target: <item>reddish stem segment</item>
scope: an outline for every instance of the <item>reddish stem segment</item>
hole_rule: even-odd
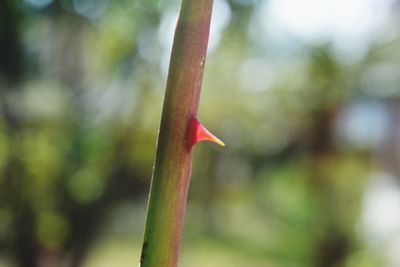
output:
[[[210,23],[213,0],[182,0],[182,5],[176,29],[172,51],[159,133],[156,156],[150,192],[141,262],[141,267],[176,267],[177,265],[185,210],[191,171],[192,153],[187,147],[187,129],[192,115],[197,113],[208,41]]]

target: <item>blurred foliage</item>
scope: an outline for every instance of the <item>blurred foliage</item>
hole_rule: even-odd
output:
[[[199,116],[203,122],[228,144],[224,149],[203,145],[196,148],[192,181],[182,255],[181,266],[286,266],[345,267],[392,266],[383,252],[363,239],[360,228],[364,192],[371,172],[377,167],[371,163],[372,156],[379,157],[386,168],[396,173],[396,164],[381,155],[390,150],[393,139],[377,147],[372,141],[361,147],[354,143],[341,122],[348,107],[354,103],[366,100],[380,103],[389,110],[398,109],[399,30],[396,23],[398,7],[394,5],[388,29],[372,41],[360,59],[352,60],[339,56],[333,42],[310,44],[285,36],[288,41],[284,44],[262,29],[260,13],[269,1],[215,0],[213,27]],[[1,0],[0,8],[0,266],[132,266],[138,262],[150,178],[174,24],[180,1],[74,0]],[[374,130],[368,122],[359,132],[358,139]]]

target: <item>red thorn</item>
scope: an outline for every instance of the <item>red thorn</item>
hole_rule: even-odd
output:
[[[222,146],[226,145],[218,138],[211,133],[198,121],[194,115],[193,114],[189,121],[187,135],[187,147],[190,152],[191,147],[193,146],[199,142],[204,141],[209,141],[213,142]]]

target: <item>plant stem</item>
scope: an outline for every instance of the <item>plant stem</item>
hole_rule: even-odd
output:
[[[191,172],[192,156],[192,150],[186,148],[188,124],[192,116],[197,114],[208,42],[210,22],[212,10],[212,0],[183,0],[174,38],[163,108],[155,161],[150,192],[145,232],[140,267],[176,267],[178,259],[184,217]]]

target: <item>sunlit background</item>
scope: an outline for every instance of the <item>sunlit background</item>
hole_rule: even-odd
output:
[[[400,1],[393,0],[215,0],[208,54],[199,115],[204,124],[228,145],[223,149],[207,142],[196,147],[180,262],[185,267],[400,267]],[[179,0],[0,0],[0,267],[131,267],[138,265],[145,220],[146,206],[173,34],[180,4]]]

